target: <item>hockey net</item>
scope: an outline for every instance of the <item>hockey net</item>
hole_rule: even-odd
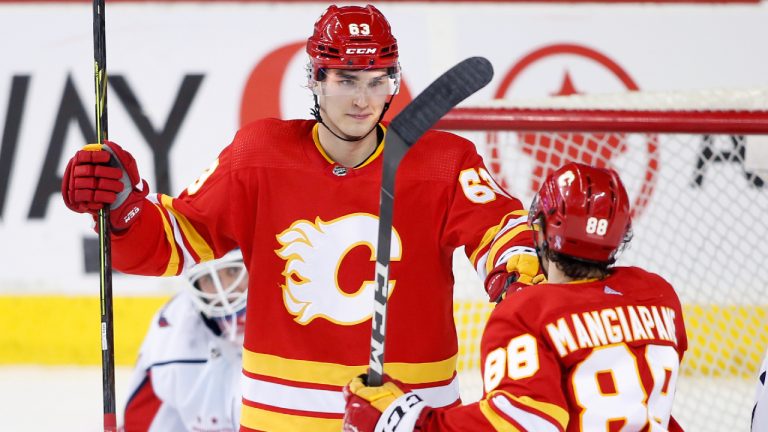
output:
[[[689,344],[681,369],[672,415],[688,430],[703,431],[748,430],[759,366],[768,344],[768,271],[768,154],[768,88],[744,90],[711,91],[681,94],[653,94],[631,93],[615,96],[568,96],[539,101],[494,101],[484,105],[453,110],[438,125],[473,140],[498,183],[527,206],[545,176],[565,162],[575,161],[617,169],[626,185],[633,205],[633,241],[617,262],[621,265],[637,265],[664,276],[676,289],[683,304]],[[486,302],[479,279],[465,259],[456,259],[455,317],[460,341],[460,371],[464,403],[478,399],[482,393],[478,350],[485,321],[493,306]]]

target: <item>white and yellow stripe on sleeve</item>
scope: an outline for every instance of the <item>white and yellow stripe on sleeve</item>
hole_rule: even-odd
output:
[[[532,430],[546,432],[562,432],[566,429],[569,419],[568,412],[563,408],[554,404],[538,401],[527,396],[516,397],[502,391],[491,392],[491,393],[479,403],[481,411],[497,432],[517,432],[522,431],[515,424],[511,423],[508,418],[521,426],[523,431]]]
[[[167,214],[154,196],[148,196],[147,199],[153,203],[153,207],[159,212],[163,225],[166,238],[171,252],[166,267],[166,269],[161,276],[170,276],[177,275],[179,272],[180,259],[178,254],[177,243],[175,236],[175,225],[171,218],[171,216]]]
[[[161,215],[168,243],[171,249],[171,254],[164,276],[179,274],[184,269],[179,268],[181,261],[177,251],[181,251],[185,268],[191,266],[197,261],[193,256],[192,252],[202,262],[214,259],[213,250],[184,215],[176,210],[173,205],[173,198],[162,194],[158,194],[147,197],[156,206]],[[187,248],[187,244],[191,247],[192,251]]]
[[[521,233],[530,230],[527,224],[528,212],[525,210],[518,210],[511,213],[499,224],[487,230],[485,235],[479,246],[470,254],[470,259],[479,275],[483,279],[492,271],[494,267],[511,255],[507,253],[499,253],[502,248],[511,240]],[[523,251],[528,254],[532,249]]]

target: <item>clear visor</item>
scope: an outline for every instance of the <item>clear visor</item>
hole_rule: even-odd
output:
[[[394,95],[399,91],[400,77],[399,73],[389,74],[382,74],[378,76],[371,76],[372,73],[346,73],[342,71],[337,73],[328,74],[323,81],[313,81],[310,83],[312,92],[317,95],[328,96],[355,96],[364,95],[374,97],[384,97]]]

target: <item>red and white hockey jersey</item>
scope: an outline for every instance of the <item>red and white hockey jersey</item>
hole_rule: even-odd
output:
[[[157,432],[180,431],[218,432],[237,431],[238,427],[241,401],[240,382],[241,378],[242,348],[238,343],[216,335],[204,322],[199,311],[185,291],[173,298],[155,315],[141,348],[131,381],[131,388],[125,410],[123,431],[128,432]]]
[[[432,409],[422,431],[614,431],[650,431],[681,430],[677,423],[670,420],[680,362],[687,347],[687,341],[680,302],[672,287],[660,276],[635,267],[616,267],[608,278],[567,284],[539,284],[511,293],[492,312],[481,341],[481,360],[484,384],[484,398],[477,403],[451,409]]]
[[[212,259],[239,245],[250,273],[245,340],[242,430],[286,430],[339,431],[345,404],[340,390],[351,378],[366,371],[369,357],[383,144],[358,168],[347,168],[334,163],[318,143],[316,121],[266,119],[245,126],[210,168],[177,199],[158,194],[127,232],[113,236],[114,265],[123,272],[154,275],[174,275],[195,261]],[[432,406],[450,406],[460,401],[455,370],[458,350],[452,312],[452,253],[462,245],[481,277],[515,253],[533,253],[531,232],[526,224],[527,214],[518,200],[509,197],[491,178],[471,142],[450,133],[430,131],[419,140],[404,158],[397,173],[392,239],[385,372],[414,387]]]

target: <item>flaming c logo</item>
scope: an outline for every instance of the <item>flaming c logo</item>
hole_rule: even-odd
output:
[[[356,213],[326,222],[318,218],[313,222],[305,220],[296,221],[287,229],[276,236],[282,247],[274,252],[286,262],[283,274],[286,282],[282,285],[284,305],[299,324],[307,324],[316,318],[321,317],[340,325],[353,325],[369,319],[372,314],[376,281],[364,280],[354,293],[345,292],[340,286],[339,271],[345,258],[359,245],[370,249],[370,260],[375,261],[375,246],[378,234],[378,217],[365,213]],[[400,261],[402,246],[397,231],[393,229],[391,247],[391,261]],[[395,280],[389,280],[390,296],[395,287]]]
[[[242,126],[253,120],[266,117],[283,118],[283,109],[281,105],[280,96],[284,78],[289,64],[296,55],[304,52],[306,41],[288,43],[267,53],[254,68],[248,78],[242,95],[240,110],[240,125]],[[413,99],[404,79],[400,86],[399,94],[395,96],[392,104],[384,119],[389,120],[403,109]],[[306,83],[295,83],[300,86]],[[311,106],[307,106],[308,113]]]

